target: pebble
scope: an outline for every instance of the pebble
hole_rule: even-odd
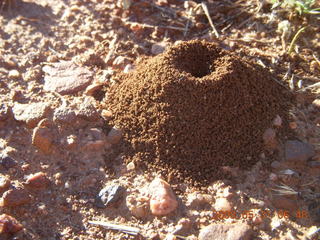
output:
[[[201,229],[200,232],[198,239],[201,240],[213,240],[217,239],[236,240],[251,240],[252,235],[252,231],[249,225],[248,225],[244,223],[239,223],[235,224],[212,224],[208,226]]]
[[[43,127],[37,127],[33,130],[32,139],[32,144],[35,146],[44,153],[46,154],[50,154],[52,151],[53,143],[53,139],[54,137],[52,132],[49,128]]]
[[[231,211],[232,209],[232,203],[226,198],[217,198],[215,203],[214,205],[214,209],[217,211]]]
[[[11,182],[7,177],[1,176],[0,177],[0,192],[2,192],[6,190],[10,187],[11,183]]]
[[[174,231],[173,232],[174,235],[179,235],[184,236],[182,235],[187,235],[187,233],[191,230],[192,224],[190,220],[191,219],[185,218],[183,218],[179,220],[177,225]]]
[[[150,215],[149,198],[145,197],[138,197],[131,195],[126,198],[126,204],[128,208],[132,215],[140,219],[143,219],[149,216]]]
[[[76,119],[76,114],[75,110],[69,107],[66,107],[62,106],[56,109],[55,110],[53,114],[53,121],[57,123],[66,124],[74,124],[74,123]]]
[[[296,201],[285,197],[283,196],[274,196],[272,200],[271,201],[274,207],[278,210],[284,210],[293,211],[291,212],[297,211],[298,207],[298,205]]]
[[[10,168],[14,168],[18,164],[16,160],[11,157],[7,155],[1,154],[0,157],[0,167],[1,165],[4,169],[9,170]]]
[[[52,63],[43,67],[42,69],[45,73],[44,82],[45,80],[44,86],[44,90],[49,91],[54,91],[63,95],[73,94],[85,89],[93,80],[93,73],[88,69],[77,65],[71,61],[63,61],[56,63]]]
[[[4,103],[0,103],[0,121],[4,121],[8,119],[9,113],[9,109],[8,105]]]
[[[87,96],[94,96],[96,93],[97,92],[101,90],[103,86],[103,84],[99,83],[96,83],[89,85],[86,89],[84,93]]]
[[[20,72],[16,70],[10,70],[8,74],[8,77],[11,79],[19,79],[21,76]]]
[[[277,148],[278,144],[278,142],[276,138],[276,133],[274,129],[270,128],[269,128],[264,132],[263,136],[263,140],[266,147],[271,150],[275,150]]]
[[[282,125],[282,119],[278,114],[273,121],[273,125],[276,127],[281,127]]]
[[[153,44],[151,48],[151,52],[153,55],[157,55],[163,52],[164,52],[165,48],[166,48],[166,44],[164,43],[157,43]]]
[[[122,137],[122,130],[116,127],[113,127],[108,134],[106,139],[109,143],[114,144],[118,144]]]
[[[26,203],[30,203],[31,199],[31,198],[26,190],[21,188],[14,188],[16,189],[11,189],[6,191],[3,195],[1,201],[0,206],[9,207],[13,207],[28,204]]]
[[[297,129],[298,126],[296,122],[290,122],[289,125],[290,128],[293,129]]]
[[[50,181],[45,173],[41,172],[39,172],[34,174],[33,174],[29,176],[28,177],[25,184],[30,187],[32,188],[41,189],[46,189],[50,183]]]
[[[315,155],[315,151],[313,146],[307,143],[295,140],[290,140],[285,143],[285,159],[286,161],[299,162],[304,162],[311,158]]]
[[[320,109],[320,99],[315,99],[312,103],[312,104],[315,108]]]
[[[80,108],[77,112],[77,116],[85,120],[90,121],[97,121],[100,117],[100,115],[93,104],[94,99],[91,97],[85,97],[82,101],[80,107]]]
[[[101,115],[105,120],[106,120],[110,119],[113,115],[113,113],[111,111],[107,110],[102,110]]]
[[[14,117],[17,121],[21,121],[26,122],[27,126],[31,128],[35,127],[41,119],[45,118],[45,117],[48,112],[50,108],[48,104],[43,102],[37,102],[39,103],[35,103],[25,104],[15,103],[13,109],[12,109]]]
[[[149,188],[149,193],[151,197],[150,200],[150,209],[152,214],[155,215],[166,215],[173,211],[177,208],[178,204],[178,203],[171,187],[168,183],[161,179],[157,178],[150,183]]]
[[[127,171],[133,171],[135,169],[135,165],[134,162],[131,162],[127,164],[126,167]]]
[[[115,58],[112,64],[113,68],[118,69],[123,69],[126,65],[130,63],[130,61],[126,58],[122,56],[119,56]]]
[[[1,239],[7,239],[5,238],[1,238],[6,234],[14,234],[18,232],[23,229],[23,226],[13,217],[7,214],[4,214],[0,215],[0,235]],[[10,239],[12,238],[7,238]]]
[[[119,185],[109,185],[111,186],[107,186],[101,190],[96,198],[95,204],[96,206],[101,208],[105,208],[119,201],[124,195],[126,191],[126,190],[123,186]]]

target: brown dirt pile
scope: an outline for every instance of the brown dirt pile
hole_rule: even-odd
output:
[[[285,119],[288,100],[288,95],[281,86],[272,79],[269,72],[254,64],[246,61],[209,43],[201,41],[191,41],[182,43],[171,48],[162,54],[138,64],[136,70],[131,73],[118,76],[120,82],[113,87],[107,97],[107,103],[110,109],[114,114],[113,124],[123,129],[129,147],[126,153],[127,161],[134,161],[142,166],[157,170],[163,174],[195,183],[205,184],[222,176],[221,166],[229,166],[248,167],[257,161],[258,155],[263,151],[262,135],[265,129],[271,126],[272,120],[278,115]]]

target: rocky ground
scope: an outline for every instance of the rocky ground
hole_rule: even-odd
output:
[[[319,17],[284,6],[276,6],[264,1],[206,1],[201,5],[195,1],[161,0],[154,1],[134,0],[113,1],[109,0],[23,0],[0,1],[0,192],[1,196],[0,239],[197,239],[201,240],[218,239],[319,239],[320,205],[319,199],[320,193],[319,117],[320,101],[319,97],[320,49]],[[294,94],[296,100],[289,125],[296,134],[280,142],[277,136],[278,129],[283,125],[281,117],[277,117],[264,134],[266,149],[252,169],[246,170],[225,166],[225,171],[233,175],[231,179],[222,179],[211,184],[202,192],[182,182],[171,186],[159,178],[156,172],[142,171],[132,163],[124,164],[121,151],[117,148],[122,135],[120,130],[110,125],[108,121],[112,115],[101,103],[117,72],[128,72],[134,70],[134,64],[139,58],[157,55],[179,40],[204,39],[218,44],[223,48],[245,56],[271,71],[277,76],[276,80]],[[308,27],[298,36],[297,41],[290,48],[290,43],[299,29],[304,26]],[[108,224],[119,230],[109,230],[98,226],[103,223]]]

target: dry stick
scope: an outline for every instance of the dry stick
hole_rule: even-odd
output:
[[[188,15],[187,24],[186,22],[185,30],[183,36],[184,34],[184,38],[186,36],[189,28],[190,22],[190,17],[192,16],[192,12],[193,12],[192,8],[190,8],[187,15]]]
[[[292,54],[290,53],[292,52],[296,42],[301,34],[306,28],[307,27],[301,27],[303,28],[299,29],[293,38],[291,42],[288,50],[288,54]]]
[[[90,224],[102,226],[107,229],[116,230],[129,234],[134,235],[138,235],[140,233],[140,229],[135,227],[130,227],[128,226],[115,224],[102,221],[88,221]]]
[[[207,5],[203,2],[202,1],[201,6],[206,16],[213,31],[216,37],[218,38],[220,37],[218,32],[215,27],[210,16]]]
[[[302,91],[313,88],[318,87],[320,87],[320,82],[313,84],[309,86],[303,88],[297,91],[300,91],[298,92]]]

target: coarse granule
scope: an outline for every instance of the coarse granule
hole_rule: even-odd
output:
[[[112,87],[105,100],[108,107],[114,114],[112,123],[123,130],[126,147],[124,154],[128,162],[133,161],[138,166],[157,171],[169,178],[173,178],[199,185],[205,185],[217,179],[224,177],[221,167],[230,166],[245,168],[254,164],[263,150],[262,133],[271,126],[273,120],[277,115],[286,120],[290,100],[290,96],[286,89],[273,80],[271,75],[268,71],[257,65],[219,48],[214,44],[203,41],[194,40],[174,46],[162,54],[140,62],[132,73],[118,75],[119,82]]]

